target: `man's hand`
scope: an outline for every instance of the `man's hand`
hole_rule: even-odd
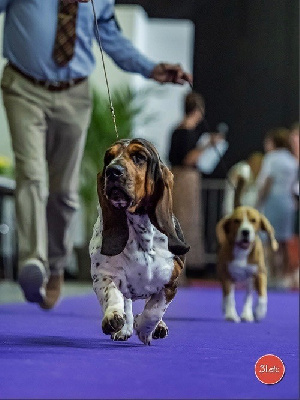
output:
[[[192,75],[188,73],[185,72],[179,64],[174,64],[160,63],[155,66],[150,76],[150,77],[158,82],[162,83],[166,83],[169,82],[182,85],[186,82],[188,82],[191,86],[192,84]]]

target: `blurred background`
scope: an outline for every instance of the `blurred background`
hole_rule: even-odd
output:
[[[194,75],[194,89],[204,97],[206,106],[206,121],[213,132],[221,121],[229,125],[226,137],[228,148],[222,159],[210,174],[202,173],[199,208],[201,216],[201,256],[187,268],[186,274],[192,284],[202,281],[214,281],[217,245],[215,235],[215,225],[222,215],[222,207],[228,170],[239,161],[244,160],[253,152],[262,152],[266,132],[275,127],[290,127],[299,120],[299,2],[295,0],[187,0],[183,2],[179,0],[116,0],[116,16],[123,32],[141,51],[154,61],[178,62]],[[168,155],[172,131],[184,117],[183,100],[190,87],[161,86],[133,74],[128,74],[118,69],[109,59],[105,58],[106,66],[121,137],[144,137],[155,144],[165,162],[169,165]],[[96,214],[96,174],[101,168],[102,159],[105,149],[115,140],[115,136],[107,101],[106,89],[99,50],[95,42],[95,55],[98,62],[91,79],[94,96],[94,108],[81,173],[81,209],[74,223],[75,250],[66,268],[66,278],[75,282],[89,281],[89,260],[87,248]],[[7,123],[2,104],[0,99],[0,276],[3,281],[14,281],[16,277],[16,254],[17,242],[15,233],[13,162]],[[0,19],[0,44],[2,40],[3,15]],[[6,61],[0,57],[0,73]]]

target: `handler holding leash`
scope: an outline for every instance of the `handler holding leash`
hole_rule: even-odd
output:
[[[95,64],[92,48],[94,35],[93,10],[87,0],[42,0],[0,0],[0,12],[6,12],[4,31],[3,56],[9,61],[4,70],[1,84],[4,104],[9,124],[16,169],[16,206],[19,248],[19,282],[27,301],[38,303],[44,309],[51,309],[58,300],[63,280],[63,268],[72,247],[69,231],[70,222],[78,206],[78,185],[79,171],[92,107],[88,81]],[[183,84],[186,80],[191,84],[191,76],[183,71],[179,65],[165,64],[155,64],[138,51],[122,34],[114,17],[114,5],[112,0],[94,0],[98,27],[104,51],[109,55],[120,68],[126,71],[137,73],[162,83],[168,82]]]

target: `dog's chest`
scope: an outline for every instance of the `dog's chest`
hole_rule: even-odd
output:
[[[147,298],[151,294],[159,292],[170,280],[174,266],[174,256],[168,249],[168,238],[152,225],[148,216],[128,215],[129,238],[123,251],[118,255],[110,257],[101,254],[97,251],[98,266],[97,270],[102,274],[111,276],[125,297],[130,298]],[[101,235],[101,230],[99,230],[99,235]]]
[[[236,281],[243,281],[247,279],[257,273],[258,267],[256,264],[250,264],[248,261],[249,250],[244,250],[238,249],[240,250],[234,250],[234,257],[232,261],[228,263],[228,271],[232,278]]]

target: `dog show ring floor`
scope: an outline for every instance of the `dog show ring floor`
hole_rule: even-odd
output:
[[[224,321],[221,310],[221,290],[217,288],[180,288],[177,295],[167,311],[164,319],[169,328],[169,336],[162,340],[153,340],[151,346],[144,346],[135,335],[126,342],[113,342],[101,332],[100,307],[93,292],[64,298],[55,309],[46,312],[34,304],[22,303],[0,304],[0,399],[299,399],[299,292],[269,292],[268,311],[266,319],[259,323],[232,323]],[[279,383],[271,385],[262,384],[256,377],[254,370],[256,361],[265,354],[273,354],[281,358],[285,366],[285,375]],[[241,290],[236,293],[238,311],[240,312],[245,293]],[[136,310],[141,308],[142,304],[136,304]]]

